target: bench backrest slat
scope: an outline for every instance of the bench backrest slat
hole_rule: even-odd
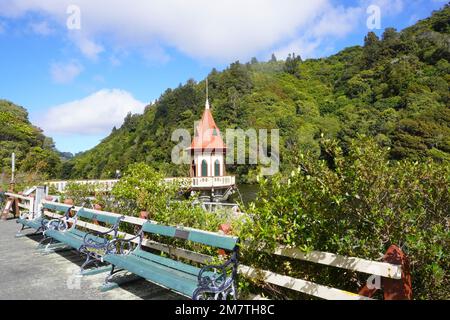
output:
[[[148,221],[143,224],[143,231],[164,236],[177,238],[187,240],[198,243],[204,244],[209,246],[216,247],[229,250],[233,250],[238,242],[238,238],[224,235],[216,234],[208,232],[203,232],[199,230],[194,230],[156,224]]]
[[[77,209],[77,216],[80,217],[85,218],[89,220],[94,220],[108,224],[112,225],[116,224],[120,217],[116,216],[109,215],[103,214],[100,212],[88,209],[82,208]],[[60,203],[51,203],[45,202],[43,205],[45,209],[56,211],[61,211],[65,212],[73,206]]]
[[[120,217],[113,216],[107,215],[100,213],[97,211],[90,210],[88,209],[80,208],[77,212],[77,216],[91,220],[95,220],[99,222],[101,222],[112,225],[116,224]]]
[[[42,204],[45,209],[57,211],[61,211],[65,212],[73,206],[69,205],[66,205],[59,203],[50,203],[46,202]]]

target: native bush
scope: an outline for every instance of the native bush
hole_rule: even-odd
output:
[[[95,191],[98,186],[94,184],[85,184],[70,182],[66,185],[64,194],[62,195],[64,199],[72,199],[76,206],[83,206],[89,209],[95,201],[94,196],[96,191]]]
[[[245,210],[253,216],[252,223],[247,224],[241,236],[253,241],[253,247],[259,246],[269,250],[280,244],[296,247],[305,251],[318,250],[374,260],[378,260],[392,244],[400,245],[410,259],[414,298],[419,299],[446,299],[450,297],[449,283],[450,221],[449,209],[450,197],[450,163],[439,163],[432,160],[417,162],[410,160],[388,161],[389,150],[378,146],[372,139],[361,137],[350,142],[348,154],[344,154],[336,141],[323,140],[321,144],[322,156],[320,161],[307,154],[299,157],[296,170],[287,175],[277,175],[260,181],[260,192],[256,201]],[[331,268],[298,265],[304,270],[294,269],[295,261],[283,262],[250,252],[253,261],[259,261],[262,267],[316,280],[320,283],[355,291],[364,279],[349,273],[337,277]]]

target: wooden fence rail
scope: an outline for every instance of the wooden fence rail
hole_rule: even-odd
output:
[[[353,257],[348,257],[331,253],[318,251],[314,251],[307,253],[295,248],[290,248],[279,245],[271,254],[287,257],[304,261],[335,267],[382,277],[394,279],[401,279],[402,271],[401,266],[383,262],[375,261]],[[346,291],[318,284],[308,281],[294,278],[265,270],[259,270],[250,266],[240,265],[239,272],[243,275],[248,277],[261,279],[267,283],[287,288],[310,295],[324,299],[353,300],[370,300],[370,298]],[[177,257],[204,264],[209,262],[214,258],[208,255],[201,254],[184,249],[175,247],[150,240],[144,238],[143,245],[152,249],[158,250]],[[81,221],[77,221],[77,225],[88,229],[103,232],[108,229],[98,225]],[[148,220],[135,217],[125,216],[124,222],[140,226]],[[44,214],[50,217],[57,218],[62,215],[45,210]],[[101,211],[102,214],[117,217],[122,216],[115,213]],[[126,239],[134,237],[134,235],[121,232],[120,235]],[[101,212],[100,211],[83,208],[96,214]],[[74,211],[78,210],[82,207],[74,207]],[[67,209],[73,207],[70,205],[65,205]],[[197,230],[190,228],[184,228],[190,230]]]
[[[349,257],[326,252],[314,251],[306,253],[298,249],[280,245],[274,251],[268,252],[271,254],[344,269],[392,279],[401,279],[402,275],[402,270],[400,265],[396,265],[384,262],[375,261],[353,257]],[[314,283],[306,280],[298,279],[266,270],[260,270],[250,266],[240,265],[239,272],[246,277],[262,279],[265,282],[286,288],[324,299],[353,300],[371,300],[370,298],[346,291]],[[154,240],[144,239],[142,245],[157,250],[191,261],[203,264],[211,262],[213,257],[188,250],[153,241]],[[20,208],[31,211],[35,208],[34,203],[34,198],[12,193],[6,193],[7,196],[23,200],[24,202],[20,204]],[[77,225],[81,227],[95,231],[103,232],[108,230],[107,228],[94,224],[78,220]],[[138,226],[142,226],[147,220],[126,215],[123,221]],[[91,212],[116,217],[122,216],[120,214],[83,208]],[[61,218],[60,214],[52,212],[48,210],[44,210],[44,214],[52,218]],[[135,235],[122,232],[119,234],[127,240]],[[78,211],[82,207],[74,207],[73,211]],[[71,205],[61,205],[68,209],[72,207]],[[50,203],[52,202],[44,200],[40,203]],[[192,228],[184,228],[188,230],[197,230]],[[254,296],[254,298],[260,298],[260,296]]]

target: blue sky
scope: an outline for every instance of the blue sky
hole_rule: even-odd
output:
[[[31,121],[43,129],[46,134],[53,137],[59,150],[77,152],[91,148],[109,133],[114,125],[119,126],[127,112],[142,112],[145,105],[157,98],[169,87],[175,87],[191,78],[201,81],[214,67],[220,70],[236,60],[245,62],[254,56],[261,60],[268,60],[272,52],[284,59],[288,52],[295,52],[306,58],[329,56],[348,46],[361,44],[368,31],[367,22],[374,12],[372,5],[380,10],[380,29],[373,29],[378,35],[387,27],[402,29],[430,15],[432,11],[441,8],[448,1],[432,0],[348,0],[344,1],[330,0],[301,1],[297,0],[230,0],[226,1],[204,0],[146,0],[132,2],[117,0],[0,0],[0,97],[28,108]]]

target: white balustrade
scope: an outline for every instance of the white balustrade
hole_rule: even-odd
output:
[[[183,185],[189,185],[193,188],[222,188],[229,187],[235,185],[235,176],[221,176],[219,177],[201,177],[187,178],[183,177],[177,178],[168,178],[164,179],[165,182],[170,183],[177,182]],[[96,185],[96,191],[110,191],[113,187],[119,180],[112,180],[84,180],[62,181],[52,181],[46,182],[46,185],[56,188],[58,192],[64,192],[66,188],[68,183]]]

